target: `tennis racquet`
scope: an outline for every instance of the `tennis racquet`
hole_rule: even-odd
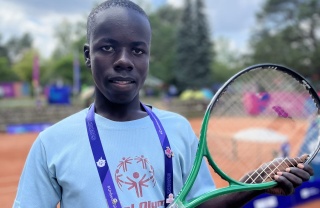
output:
[[[169,208],[194,207],[212,198],[228,193],[252,190],[259,190],[271,188],[278,184],[272,179],[276,172],[283,171],[288,167],[292,167],[302,162],[308,164],[315,158],[320,148],[319,128],[320,124],[319,117],[320,100],[316,92],[309,82],[300,75],[287,67],[273,64],[259,64],[247,68],[234,75],[221,87],[209,103],[202,122],[199,145],[193,167],[184,186]],[[217,188],[187,202],[186,198],[196,179],[204,156],[212,169],[212,175],[216,172],[220,177],[214,178]],[[244,175],[246,180],[239,180]],[[224,182],[220,186],[219,181]]]

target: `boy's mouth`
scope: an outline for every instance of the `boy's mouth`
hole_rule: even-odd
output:
[[[112,83],[120,85],[124,85],[131,84],[135,83],[134,79],[130,78],[118,77],[113,78],[109,79],[110,83]]]
[[[112,83],[121,84],[130,84],[135,82],[133,81],[126,81],[114,80],[109,81]]]

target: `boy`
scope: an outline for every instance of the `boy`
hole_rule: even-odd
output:
[[[87,43],[84,47],[84,54],[87,66],[90,70],[95,84],[95,102],[89,109],[85,109],[61,121],[39,134],[29,153],[20,181],[14,207],[54,207],[60,202],[62,208],[87,207],[99,208],[104,207],[165,207],[181,189],[191,169],[197,146],[197,139],[190,125],[186,119],[176,114],[140,104],[139,93],[147,76],[150,56],[151,28],[147,16],[141,8],[130,1],[122,0],[110,0],[101,4],[89,14],[87,28]],[[279,186],[268,191],[278,191],[283,194],[289,194],[293,192],[294,188],[310,177],[312,170],[309,166],[298,168],[291,168],[290,172],[280,173],[277,179]],[[207,202],[200,206],[207,207],[239,207],[263,191],[253,191],[244,193],[225,195]],[[192,198],[215,188],[207,168],[204,164],[200,171],[201,176],[197,180],[189,197]]]

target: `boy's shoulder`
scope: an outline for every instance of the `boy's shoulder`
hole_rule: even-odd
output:
[[[85,119],[88,109],[84,109],[80,111],[71,115],[52,125],[41,132],[39,134],[37,138],[44,146],[47,151],[53,154],[57,154],[61,153],[56,149],[60,149],[62,150],[66,148],[72,148],[76,142],[86,141],[83,139],[86,135],[86,124]],[[55,149],[56,153],[50,151],[54,151]],[[63,149],[60,148],[63,146]]]

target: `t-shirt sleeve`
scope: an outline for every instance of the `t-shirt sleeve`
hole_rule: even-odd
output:
[[[208,167],[208,166],[204,159],[203,158],[200,168],[199,172],[195,181],[187,197],[187,200],[190,200],[199,196],[203,194],[213,190],[216,189],[215,185],[209,170]],[[198,144],[198,140],[195,134],[193,140],[195,141],[192,146],[191,149],[193,156],[194,159],[197,150]],[[193,167],[190,167],[190,173],[192,168]]]
[[[50,208],[55,208],[60,200],[61,196],[61,190],[59,185],[54,176],[49,172],[46,161],[46,152],[40,137],[40,135],[33,144],[29,153],[21,175],[18,187],[17,194],[12,208],[20,208],[28,207],[41,208],[45,207]]]

